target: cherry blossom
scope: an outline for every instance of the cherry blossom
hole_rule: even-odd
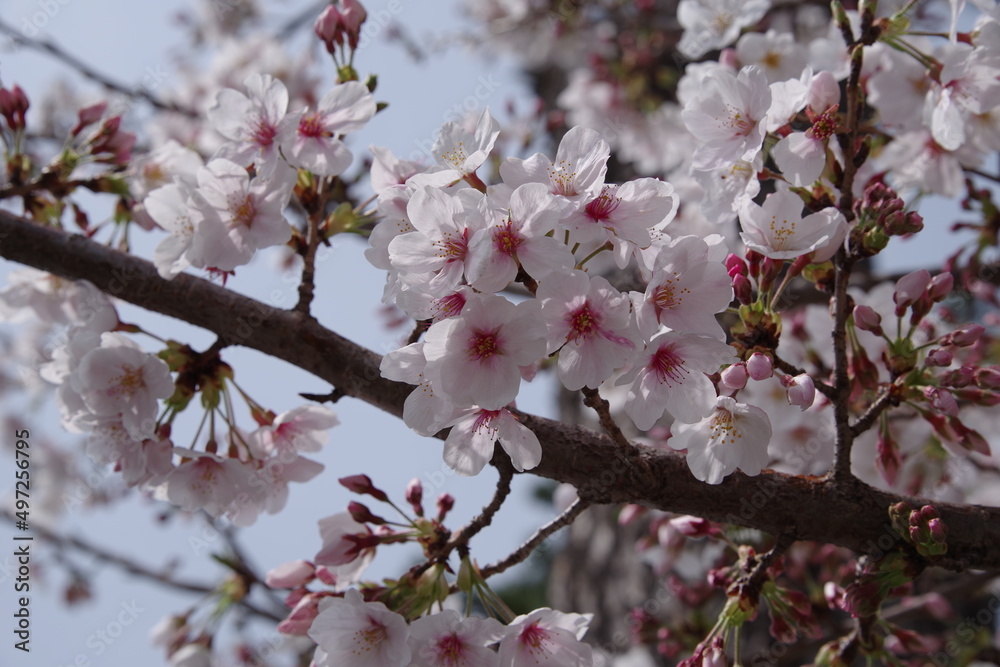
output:
[[[535,301],[525,301],[516,306],[502,297],[484,295],[467,302],[460,315],[437,322],[426,332],[424,352],[427,362],[425,374],[431,378],[434,388],[459,406],[477,405],[488,410],[498,410],[514,400],[520,385],[519,367],[531,364],[545,355],[545,326],[539,317],[539,304]]]
[[[747,66],[736,75],[723,68],[712,69],[706,76],[697,97],[685,106],[682,117],[689,131],[701,142],[693,158],[693,167],[704,170],[728,166],[739,160],[752,161],[761,148],[764,139],[766,115],[771,104],[771,93],[764,73],[758,66]]]
[[[201,212],[192,202],[194,187],[182,181],[161,186],[149,194],[143,203],[149,217],[171,234],[160,242],[154,251],[153,260],[161,277],[169,279],[184,271],[190,264],[188,257],[194,238],[196,225],[203,219]]]
[[[535,434],[525,426],[507,409],[487,410],[476,407],[462,411],[447,425],[451,427],[444,449],[444,460],[450,467],[461,475],[476,476],[492,458],[497,440],[509,455],[514,468],[520,472],[536,467],[541,459],[541,446]]]
[[[381,375],[388,379],[419,385],[408,396],[404,404],[403,419],[406,425],[420,435],[431,436],[435,434],[454,418],[456,409],[453,403],[434,391],[431,380],[425,373],[427,361],[424,355],[425,342],[418,342],[390,352],[383,357],[380,367]]]
[[[717,372],[723,364],[733,361],[736,356],[730,346],[712,337],[694,334],[662,333],[652,338],[632,370],[625,373],[616,384],[631,384],[625,404],[626,412],[640,430],[650,430],[665,411],[681,422],[698,422],[714,408],[716,395],[712,383],[705,374]]]
[[[593,664],[593,655],[591,647],[581,641],[593,614],[568,614],[542,607],[526,615],[519,616],[509,623],[507,636],[499,643],[499,667],[560,667],[567,665],[585,667]]]
[[[267,74],[253,74],[243,81],[247,94],[228,88],[218,92],[214,106],[208,110],[208,118],[218,132],[231,142],[224,144],[214,157],[228,159],[244,167],[254,165],[258,174],[267,177],[273,173],[281,160],[278,148],[278,137],[294,135],[299,122],[299,114],[287,114],[289,95],[283,82]]]
[[[291,236],[291,230],[282,213],[289,199],[291,182],[284,183],[255,178],[251,180],[245,168],[226,159],[215,159],[198,172],[198,185],[193,198],[203,218],[196,226],[194,236],[186,253],[192,265],[229,271],[250,261],[257,250],[287,242]]]
[[[157,412],[157,400],[167,398],[173,394],[174,384],[168,366],[160,359],[144,352],[132,341],[118,334],[106,333],[101,336],[101,346],[85,353],[69,380],[71,388],[78,393],[89,410],[97,417],[111,417],[120,416],[127,431],[136,439],[151,437]]]
[[[360,130],[376,113],[376,103],[365,85],[356,81],[349,81],[337,85],[322,97],[315,110],[305,110],[298,118],[298,123],[280,122],[278,139],[283,155],[293,167],[306,169],[318,175],[337,176],[351,165],[352,155],[340,139],[343,134]]]
[[[677,9],[677,18],[684,31],[678,49],[687,58],[696,59],[713,50],[727,46],[735,41],[743,28],[752,25],[761,19],[770,7],[770,0],[751,0],[747,3],[736,0],[681,0]]]
[[[271,424],[263,426],[252,434],[252,442],[260,455],[287,452],[291,453],[320,451],[327,438],[327,431],[340,423],[335,414],[326,407],[318,405],[308,405],[297,407],[276,416]]]
[[[412,653],[411,667],[495,667],[498,663],[498,657],[496,652],[486,647],[500,640],[506,633],[506,628],[493,618],[463,617],[454,610],[446,609],[439,613],[417,619],[411,623],[409,641]]]
[[[569,390],[578,390],[585,386],[596,388],[609,377],[614,370],[625,366],[639,349],[639,334],[632,315],[629,297],[618,292],[601,276],[590,277],[583,270],[551,273],[540,285],[536,295],[541,305],[541,313],[548,330],[548,354],[559,352],[558,369],[559,379]]]
[[[541,183],[546,185],[550,193],[574,202],[585,196],[595,197],[603,184],[611,147],[596,131],[580,126],[570,129],[561,139],[554,162],[540,152],[525,160],[509,157],[500,167],[501,176],[505,184],[515,188],[527,183]]]
[[[314,660],[316,667],[407,667],[410,663],[412,652],[408,643],[409,629],[403,617],[391,611],[381,602],[365,602],[356,589],[349,589],[342,598],[332,597],[324,598],[319,604],[319,612],[307,633],[322,649]]]
[[[693,475],[698,479],[710,484],[717,484],[738,468],[744,473],[751,476],[758,475],[768,461],[767,446],[771,436],[771,424],[765,412],[755,406],[739,403],[729,396],[718,396],[713,410],[704,418],[696,423],[677,423],[672,428],[672,437],[666,442],[676,450],[687,450],[687,461]]]
[[[469,241],[467,267],[467,279],[474,288],[486,292],[495,292],[503,289],[516,277],[519,265],[535,280],[544,278],[552,270],[573,266],[572,253],[563,243],[547,234],[554,229],[559,220],[561,208],[543,184],[527,183],[516,188],[511,194],[507,213],[496,215],[489,226],[476,232]]]
[[[835,253],[846,234],[846,219],[837,209],[830,207],[802,217],[802,200],[796,195],[788,191],[779,191],[768,196],[760,207],[752,202],[744,202],[740,212],[740,219],[743,230],[741,237],[748,248],[773,259],[793,259],[812,251],[815,262],[824,261]]]
[[[451,180],[459,180],[473,173],[485,162],[493,148],[500,131],[499,124],[491,115],[488,108],[483,111],[478,121],[474,132],[469,132],[460,123],[451,121],[444,124],[432,149],[436,161],[443,166]]]

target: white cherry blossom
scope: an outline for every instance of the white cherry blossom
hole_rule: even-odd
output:
[[[687,462],[692,473],[697,479],[712,484],[717,484],[738,468],[747,475],[753,476],[759,474],[768,461],[767,446],[771,436],[771,424],[765,412],[755,406],[739,403],[729,396],[718,396],[713,410],[704,418],[696,423],[675,423],[672,429],[672,437],[666,442],[676,450],[687,450]]]
[[[391,611],[381,602],[365,602],[358,591],[352,588],[342,597],[325,597],[319,604],[319,612],[307,633],[322,648],[322,657],[314,660],[317,667],[407,667],[410,663],[412,653],[408,642],[409,628],[402,616]]]
[[[781,190],[768,196],[762,206],[746,201],[740,211],[740,219],[743,230],[741,236],[747,247],[773,259],[793,259],[811,252],[815,261],[824,261],[835,253],[846,234],[846,219],[835,207],[829,207],[802,217],[803,202],[797,195],[787,190]]]
[[[411,667],[496,667],[498,660],[497,652],[485,647],[496,642],[506,634],[506,628],[494,618],[462,617],[456,610],[446,609],[438,613],[411,621],[409,642],[412,650]]]
[[[477,475],[493,456],[495,445],[498,440],[510,457],[514,468],[520,472],[536,467],[541,459],[541,446],[535,434],[525,426],[507,409],[489,410],[476,407],[461,412],[448,424],[451,428],[444,449],[444,460],[450,467],[461,475],[470,476]]]
[[[342,135],[359,130],[373,117],[376,111],[376,103],[365,85],[356,81],[348,81],[335,86],[322,97],[315,110],[305,110],[298,118],[298,123],[280,122],[278,140],[283,154],[291,166],[306,169],[318,175],[329,176],[339,175],[349,167],[353,156],[341,140]]]

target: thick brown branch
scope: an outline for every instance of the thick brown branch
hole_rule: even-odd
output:
[[[541,463],[531,473],[577,486],[581,496],[596,503],[631,502],[662,510],[693,515],[754,528],[791,539],[823,541],[863,552],[888,551],[898,540],[886,516],[889,505],[904,500],[917,507],[930,501],[880,491],[859,482],[848,491],[820,478],[765,472],[752,478],[735,472],[718,485],[707,485],[693,478],[682,454],[643,447],[622,448],[605,435],[577,426],[521,413],[518,418],[537,435],[544,449]],[[301,316],[263,304],[202,279],[183,274],[170,281],[162,280],[150,262],[106,248],[86,239],[39,226],[0,209],[0,256],[72,279],[87,279],[104,291],[146,309],[177,318],[216,333],[226,344],[247,346],[297,366],[332,384],[340,391],[400,417],[411,386],[383,379],[379,374],[380,356]],[[1000,568],[1000,508],[934,502],[949,530],[949,552],[935,563],[954,570]]]

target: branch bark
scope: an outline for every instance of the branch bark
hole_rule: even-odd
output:
[[[582,498],[591,503],[636,503],[657,509],[746,526],[790,539],[827,542],[868,554],[889,551],[901,542],[889,523],[888,507],[902,500],[918,507],[930,501],[881,491],[860,482],[837,485],[815,476],[798,476],[766,471],[752,478],[735,472],[718,485],[707,485],[693,478],[682,455],[640,446],[621,448],[609,436],[576,426],[518,412],[521,421],[535,432],[544,448],[541,464],[530,473],[576,486]],[[346,339],[298,312],[280,310],[185,273],[170,281],[163,280],[149,262],[0,210],[0,256],[73,280],[85,279],[109,294],[149,310],[171,316],[216,333],[225,344],[246,346],[297,366],[332,384],[339,391],[401,418],[405,399],[413,387],[381,378],[379,355]],[[949,530],[948,553],[932,563],[958,571],[969,569],[1000,570],[1000,508],[934,502]]]

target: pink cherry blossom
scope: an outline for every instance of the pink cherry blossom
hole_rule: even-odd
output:
[[[410,663],[412,653],[408,642],[409,628],[402,616],[391,611],[381,602],[365,602],[356,589],[349,589],[342,598],[328,596],[319,603],[319,612],[309,630],[309,635],[323,651],[323,658],[315,660],[317,667],[407,667]]]
[[[753,476],[759,474],[768,461],[767,447],[771,436],[771,424],[765,412],[755,406],[739,403],[731,397],[718,396],[714,410],[702,420],[694,424],[679,423],[672,426],[672,437],[666,442],[676,450],[687,449],[687,461],[692,473],[697,479],[712,484],[717,484],[738,468],[748,475]]]
[[[222,145],[215,157],[228,159],[244,167],[254,165],[258,174],[267,177],[272,174],[280,161],[278,136],[293,132],[299,121],[299,114],[287,114],[289,99],[287,88],[281,81],[266,74],[253,74],[246,79],[244,84],[247,94],[228,88],[219,92],[214,106],[208,110],[208,119],[219,133],[231,142]]]
[[[572,202],[585,197],[595,197],[603,184],[611,148],[596,130],[579,126],[570,129],[561,139],[554,162],[540,152],[525,160],[510,157],[499,167],[503,182],[514,189],[529,182],[546,184],[548,192]]]
[[[744,27],[751,26],[761,19],[770,7],[770,0],[751,0],[747,2],[736,0],[681,0],[677,9],[677,18],[684,31],[678,49],[686,58],[697,59],[710,51],[722,48],[736,41]]]
[[[293,167],[306,169],[318,175],[329,176],[339,175],[351,165],[352,155],[340,138],[344,134],[361,129],[374,116],[376,109],[375,101],[365,85],[356,81],[349,81],[337,85],[325,94],[314,110],[306,110],[298,118],[297,124],[287,122],[281,123],[278,139],[284,156]]]
[[[459,406],[477,405],[488,410],[498,410],[515,399],[520,385],[519,367],[533,363],[545,354],[545,325],[541,320],[537,301],[525,301],[516,306],[500,296],[485,295],[468,300],[460,315],[434,323],[426,334],[424,352],[427,362],[425,373],[431,380],[435,390]]]
[[[714,408],[716,395],[714,387],[706,374],[717,372],[722,364],[733,361],[735,355],[731,346],[712,337],[694,334],[662,333],[652,339],[633,370],[623,375],[617,384],[631,384],[625,406],[626,412],[639,429],[649,430],[665,411],[681,422],[698,422]]]
[[[748,248],[772,259],[793,259],[811,252],[815,261],[824,261],[834,254],[846,235],[847,227],[845,218],[835,207],[829,207],[802,217],[802,200],[791,191],[778,191],[768,196],[761,207],[747,200],[741,208],[740,219],[743,230],[741,237]]]
[[[488,108],[481,114],[474,132],[470,132],[463,127],[461,123],[450,121],[443,125],[432,149],[436,161],[445,168],[451,180],[457,180],[474,173],[486,161],[500,133],[499,124],[491,115]]]
[[[435,391],[430,379],[425,373],[427,361],[424,355],[425,342],[417,342],[391,352],[384,356],[380,365],[380,371],[383,377],[393,380],[418,385],[408,396],[404,404],[403,419],[406,425],[420,435],[433,436],[455,417],[456,409],[453,403]]]
[[[252,434],[251,444],[256,450],[255,454],[264,456],[274,453],[319,452],[327,438],[327,431],[340,423],[333,411],[321,405],[306,405],[294,408],[277,416],[270,425],[263,426]]]
[[[487,647],[502,638],[506,632],[506,628],[493,618],[463,617],[454,610],[446,609],[439,613],[417,619],[411,623],[409,641],[412,652],[410,667],[495,667],[498,663],[497,653]]]
[[[527,183],[514,190],[506,214],[498,214],[487,228],[477,231],[469,242],[469,256],[467,264],[467,279],[474,288],[486,292],[502,291],[516,276],[519,266],[534,279],[540,280],[553,270],[572,266],[574,262],[571,252],[561,241],[546,235],[554,229],[560,218],[561,207],[543,184]]]
[[[593,655],[591,647],[581,641],[593,614],[568,614],[546,608],[542,608],[516,618],[509,624],[507,636],[499,643],[499,667],[563,667],[569,665],[576,667],[585,667],[593,664]]]
[[[693,163],[696,169],[712,169],[728,166],[739,160],[752,161],[763,144],[766,115],[771,103],[771,94],[765,74],[758,66],[744,67],[737,76],[721,67],[712,70],[706,75],[697,98],[689,102],[681,114],[687,128],[701,143],[694,156]]]
[[[192,265],[229,271],[250,261],[258,249],[283,244],[291,238],[291,229],[282,213],[289,199],[292,183],[258,178],[251,180],[245,168],[226,159],[215,159],[198,172],[198,186],[193,197],[203,217],[197,225],[191,244],[186,253]]]
[[[541,459],[542,452],[540,443],[534,433],[524,425],[507,409],[490,410],[472,408],[461,412],[447,425],[451,427],[444,449],[444,461],[459,474],[469,476],[477,475],[491,459],[498,440],[510,457],[514,468],[520,472],[536,467]]]
[[[559,352],[558,369],[559,379],[570,391],[587,387],[596,388],[610,376],[614,370],[625,366],[639,349],[639,333],[632,314],[629,297],[618,292],[602,276],[591,277],[582,270],[552,272],[540,285],[536,295],[541,305],[541,313],[548,330],[548,354]]]

